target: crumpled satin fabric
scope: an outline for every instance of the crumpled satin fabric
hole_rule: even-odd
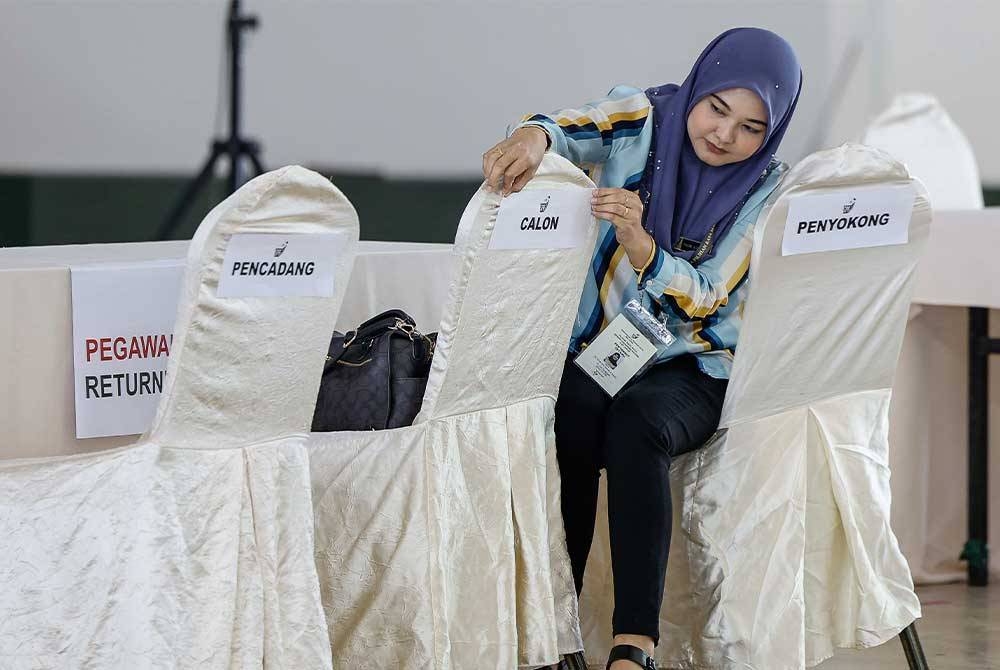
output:
[[[0,522],[5,556],[0,565],[0,668],[332,668],[332,660],[315,565],[308,454],[305,444],[326,347],[351,269],[358,232],[357,216],[347,199],[322,176],[296,166],[265,174],[246,185],[208,214],[191,243],[165,389],[152,430],[134,446],[86,455],[0,462]],[[335,294],[328,298],[218,298],[215,291],[227,243],[235,233],[328,233],[343,236],[343,254],[334,261]]]
[[[566,250],[489,250],[488,246],[500,201],[497,195],[480,190],[465,210],[456,239],[452,288],[442,322],[422,410],[413,426],[389,431],[311,434],[309,446],[316,533],[316,554],[335,667],[372,670],[391,667],[441,669],[536,667],[557,662],[560,655],[582,649],[575,592],[560,511],[560,486],[554,446],[554,402],[582,284],[596,238],[595,224],[584,247]],[[584,174],[560,157],[549,154],[527,189],[594,188]]]
[[[674,520],[661,619],[661,641],[655,656],[661,667],[692,669],[795,670],[820,664],[838,647],[867,647],[889,641],[921,614],[910,573],[889,523],[888,413],[893,375],[907,318],[914,268],[929,231],[930,207],[923,187],[886,153],[859,145],[848,145],[811,155],[789,172],[759,220],[751,269],[752,286],[718,434],[704,448],[676,460],[671,471]],[[916,193],[908,244],[783,257],[780,250],[790,197],[868,185],[911,183]],[[581,623],[589,662],[600,663],[609,650],[612,598],[606,510],[603,486],[598,526],[581,598]]]
[[[166,388],[151,431],[135,446],[83,456],[0,462],[0,524],[9,560],[0,565],[0,667],[7,668],[488,668],[537,667],[582,647],[574,589],[562,526],[553,428],[554,402],[577,301],[596,236],[596,225],[580,249],[493,251],[487,249],[500,199],[495,194],[477,193],[460,224],[449,307],[443,320],[423,411],[413,427],[370,433],[307,434],[328,341],[350,274],[358,228],[356,214],[344,196],[318,174],[288,167],[252,181],[210,213],[191,243]],[[332,298],[220,299],[215,294],[227,242],[235,232],[331,232],[346,236]],[[561,158],[548,156],[528,188],[594,187],[584,174]]]

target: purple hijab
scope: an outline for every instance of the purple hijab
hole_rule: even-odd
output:
[[[682,84],[670,84],[648,89],[646,93],[653,107],[654,130],[653,145],[643,186],[650,194],[644,224],[659,245],[675,256],[689,261],[714,225],[713,242],[721,239],[731,227],[752,189],[766,172],[784,135],[798,100],[802,77],[798,60],[791,46],[776,33],[756,28],[736,28],[719,35],[705,49]],[[740,162],[718,167],[708,166],[697,157],[687,135],[687,117],[693,106],[706,96],[730,88],[746,88],[758,94],[766,107],[768,124],[764,141],[756,153]],[[714,243],[699,261],[710,259],[715,247]],[[679,244],[681,238],[699,244]]]

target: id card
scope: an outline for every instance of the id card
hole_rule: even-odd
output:
[[[623,313],[618,315],[590,345],[573,361],[612,397],[616,395],[626,383],[640,371],[643,367],[657,353],[657,347],[630,322]]]

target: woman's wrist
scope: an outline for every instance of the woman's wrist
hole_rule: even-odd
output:
[[[530,125],[521,126],[517,131],[533,131],[545,145],[543,151],[547,151],[551,146],[551,139],[546,129],[539,125],[532,124]]]
[[[633,269],[637,272],[641,273],[649,266],[655,256],[656,246],[655,241],[651,235],[643,231],[642,236],[638,238],[636,242],[630,245],[626,246],[625,250]]]

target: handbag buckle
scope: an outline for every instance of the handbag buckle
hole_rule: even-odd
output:
[[[402,332],[408,336],[411,341],[414,339],[416,332],[415,326],[401,319],[396,318],[394,325],[389,328],[391,330],[396,330]]]

